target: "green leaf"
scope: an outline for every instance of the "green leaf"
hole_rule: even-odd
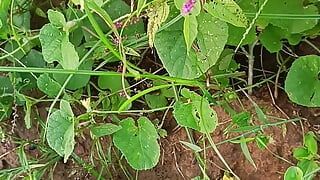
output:
[[[31,127],[31,113],[33,102],[31,100],[25,99],[26,101],[25,108],[25,112],[24,121],[27,129],[30,129]]]
[[[315,136],[313,132],[308,132],[304,137],[304,145],[311,154],[316,155],[318,151],[317,140],[316,141]]]
[[[304,147],[299,147],[294,149],[293,150],[293,157],[297,159],[297,160],[310,159],[311,157],[309,152],[307,151],[309,150]]]
[[[258,119],[259,120],[263,123],[266,124],[270,123],[269,122],[267,117],[260,107],[255,103],[253,104],[257,115]]]
[[[75,142],[74,135],[75,137],[74,122],[72,118],[72,122],[67,129],[63,137],[63,141],[62,144],[64,148],[64,163],[68,162],[67,161],[67,160],[72,153],[74,149]]]
[[[183,141],[180,141],[180,143],[181,143],[189,148],[195,152],[201,152],[202,150],[198,145],[191,143]]]
[[[1,95],[0,98],[0,121],[1,121],[9,117],[10,117],[11,113],[12,113],[13,97],[12,95]]]
[[[216,0],[213,2],[205,3],[204,5],[204,9],[210,14],[215,17],[218,18],[223,21],[230,23],[235,26],[240,27],[246,27],[248,23],[248,21],[242,10],[234,0]]]
[[[213,17],[207,13],[201,13],[197,18],[199,26],[198,29],[198,38],[197,40],[200,51],[197,55],[198,55],[198,59],[203,67],[201,68],[202,72],[204,72],[214,65],[215,65],[224,49],[225,44],[227,43],[228,35],[228,27],[226,23]]]
[[[197,17],[198,23],[198,44],[200,48],[199,52],[195,52],[193,48],[187,54],[187,47],[184,39],[183,30],[183,21],[181,20],[172,25],[164,30],[158,33],[155,40],[155,46],[159,55],[161,61],[168,72],[170,76],[188,79],[193,79],[198,77],[205,72],[212,66],[215,64],[221,53],[227,40],[227,25],[223,22],[216,19],[210,15],[206,13],[202,13]]]
[[[59,92],[61,88],[60,84],[54,80],[48,75],[50,74],[44,73],[39,76],[37,80],[37,85],[39,89],[50,97],[55,97]]]
[[[51,114],[48,120],[48,122],[46,138],[49,146],[54,150],[61,156],[67,156],[70,151],[71,144],[67,144],[67,139],[70,140],[70,135],[71,137],[72,133],[70,129],[73,124],[73,118],[69,116],[64,111],[58,110]],[[68,147],[67,148],[67,149],[64,148]]]
[[[268,51],[272,53],[279,52],[282,48],[282,44],[281,40],[284,35],[284,30],[278,27],[272,25],[268,25],[261,33],[259,38],[262,44]]]
[[[312,5],[304,6],[304,1],[298,0],[282,0],[281,2],[277,0],[268,0],[267,4],[266,5],[263,9],[262,14],[286,14],[298,16],[302,16],[307,15],[311,16],[314,15],[318,15],[318,8],[314,5]],[[261,22],[265,24],[266,24],[270,23],[281,28],[286,30],[291,33],[300,33],[307,30],[311,29],[317,24],[318,20],[313,18],[308,19],[304,18],[292,20],[293,19],[279,18],[264,18],[263,16],[258,19],[260,24]],[[261,4],[265,1],[263,0],[259,0],[260,4]]]
[[[60,104],[60,110],[67,114],[68,116],[73,117],[74,117],[74,116],[71,106],[69,102],[63,99],[61,99]]]
[[[99,76],[98,80],[98,84],[99,88],[104,89],[108,89],[113,93],[123,90],[122,81],[122,77],[120,76]],[[129,87],[129,84],[125,78],[124,83],[126,88]],[[129,94],[129,91],[128,92]]]
[[[313,160],[303,160],[298,162],[297,166],[302,170],[303,174],[307,175],[308,174],[319,168],[319,167],[318,163]],[[311,174],[308,178],[304,178],[304,180],[313,180],[314,176],[315,178],[316,173]]]
[[[292,167],[289,167],[285,173],[284,178],[284,180],[303,180],[303,174],[302,170],[298,167],[294,166],[290,166]]]
[[[100,137],[113,134],[114,133],[118,131],[123,127],[119,126],[118,126],[114,124],[108,123],[104,123],[106,124],[98,125],[94,126],[90,128],[91,133],[95,136],[99,138]]]
[[[246,28],[238,27],[234,26],[230,24],[228,24],[228,30],[229,34],[227,43],[228,45],[237,46],[240,42],[243,37],[243,35],[246,31]],[[256,32],[255,28],[251,28],[249,32],[246,36],[246,37],[243,41],[241,45],[245,45],[250,44],[254,42],[256,38]]]
[[[209,133],[213,132],[216,127],[218,122],[218,118],[216,113],[210,106],[207,100],[194,92],[189,91],[189,90],[185,88],[181,90],[181,94],[186,98],[187,98],[192,101],[191,102],[187,104],[183,103],[184,102],[177,101],[174,106],[174,110],[173,114],[177,122],[180,126],[191,128],[198,131],[202,133]]]
[[[295,60],[290,69],[286,78],[285,83],[285,90],[288,95],[289,99],[293,102],[303,106],[312,107],[320,107],[320,82],[319,78],[320,66],[320,57],[315,55],[304,56],[299,58]]]
[[[137,121],[137,125],[136,127],[135,122],[131,117],[121,121],[120,124],[122,128],[113,135],[113,141],[116,147],[122,152],[124,156],[127,160],[130,166],[136,170],[144,170],[152,168],[158,163],[160,155],[160,147],[157,141],[158,135],[156,129],[152,123],[148,118],[144,117],[140,117]]]
[[[264,149],[266,148],[268,143],[269,143],[271,137],[268,137],[264,135],[257,135],[255,138],[256,143],[259,149]]]
[[[60,61],[60,63],[64,69],[69,69],[73,70],[78,68],[79,64],[79,58],[78,54],[73,45],[69,40],[68,36],[64,36],[66,37],[62,40],[61,48],[62,56],[62,61]]]
[[[62,60],[61,45],[63,39],[63,35],[58,28],[54,26],[51,24],[45,24],[40,30],[40,32],[39,37],[42,48],[42,51],[45,61],[49,63],[56,61],[60,62]]]
[[[70,80],[66,87],[67,89],[74,90],[84,87],[88,84],[89,81],[91,76],[89,75],[79,75],[75,74]],[[79,67],[78,70],[92,70],[93,61],[89,60],[86,60],[88,61],[84,61]],[[66,74],[54,74],[53,77],[58,83],[63,84],[68,77],[70,75]],[[59,65],[55,68],[59,69],[63,68]]]
[[[51,24],[57,27],[64,27],[66,23],[65,17],[64,16],[61,12],[50,9],[49,9],[47,13],[48,13],[48,18]]]
[[[253,165],[256,170],[257,168],[257,167],[255,163],[252,158],[247,145],[247,142],[244,141],[245,138],[243,137],[241,137],[240,146],[243,153],[246,158],[250,163],[251,164]]]
[[[162,94],[158,95],[150,94],[146,94],[145,96],[146,102],[151,109],[154,109],[164,107],[166,106],[168,102],[166,98]]]
[[[251,118],[251,114],[248,112],[242,111],[244,112],[242,112],[232,115],[232,122],[236,124],[240,127],[244,127],[249,126],[249,122]]]
[[[198,24],[196,16],[192,15],[188,16],[186,16],[184,20],[184,30],[183,28],[184,37],[187,47],[187,51],[188,53],[191,48],[191,47],[197,36],[198,32],[197,27],[198,29]]]
[[[14,89],[9,77],[0,76],[0,85],[1,83],[0,90],[0,95],[6,94],[10,94],[13,93]]]

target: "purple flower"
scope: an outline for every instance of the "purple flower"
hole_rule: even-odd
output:
[[[192,10],[194,8],[196,1],[197,0],[186,0],[186,1],[183,5],[181,10],[181,14],[184,16],[188,15]]]
[[[118,29],[122,28],[123,25],[121,21],[118,21],[114,23],[115,27]]]

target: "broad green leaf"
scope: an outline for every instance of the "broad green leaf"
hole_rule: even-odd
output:
[[[320,107],[320,82],[319,78],[320,66],[320,57],[315,55],[309,55],[307,56],[303,56],[295,60],[290,69],[286,78],[285,83],[285,90],[290,100],[297,104],[309,107]]]
[[[189,148],[195,152],[201,152],[202,150],[198,145],[191,143],[183,141],[180,141],[180,143],[181,143]]]
[[[216,113],[210,106],[207,100],[194,92],[189,91],[189,90],[184,88],[181,92],[182,96],[190,100],[190,103],[185,104],[185,103],[178,101],[176,102],[174,106],[174,110],[173,114],[177,122],[180,126],[191,128],[198,131],[202,133],[209,133],[213,132],[216,127],[218,122],[218,118]]]
[[[319,168],[319,164],[316,161],[312,160],[301,160],[303,161],[299,161],[297,165],[302,171],[304,175],[306,175],[310,173]],[[315,173],[311,174],[309,177],[302,179],[305,180],[313,180],[316,174],[317,173]]]
[[[74,116],[71,106],[69,102],[63,99],[61,99],[60,104],[60,110],[67,114],[68,116],[73,117],[74,117]]]
[[[26,67],[38,67],[43,68],[46,66],[46,62],[45,62],[41,52],[38,51],[34,49],[31,49],[29,53],[20,60]],[[19,73],[20,77],[22,78],[22,82],[28,82],[28,85],[24,84],[23,87],[24,90],[28,90],[32,88],[36,88],[37,86],[37,80],[32,74],[25,72],[27,73]]]
[[[304,6],[304,1],[298,0],[282,0],[281,2],[278,0],[268,0],[267,4],[266,5],[263,9],[262,14],[286,14],[298,16],[302,16],[307,15],[311,16],[314,15],[318,15],[318,8],[314,5],[312,5]],[[294,33],[300,33],[307,30],[311,29],[317,24],[318,20],[313,18],[308,19],[304,18],[292,20],[293,19],[281,18],[272,18],[272,19],[265,17],[261,16],[259,19],[259,23],[262,23],[261,22],[266,24],[270,23],[281,28],[286,30],[293,34]],[[261,4],[265,1],[263,0],[259,0],[260,4]]]
[[[230,24],[228,24],[228,30],[229,34],[227,43],[228,45],[237,46],[240,42],[243,37],[243,35],[246,31],[246,28],[238,27],[234,26]],[[246,36],[246,37],[243,41],[241,45],[245,45],[250,44],[254,42],[256,38],[256,32],[255,28],[251,28],[249,32]]]
[[[154,94],[146,94],[145,97],[146,102],[151,109],[154,109],[163,107],[167,106],[168,101],[167,101],[166,97],[161,94],[158,95]]]
[[[316,141],[315,136],[313,132],[308,132],[304,137],[304,145],[311,154],[316,155],[318,151],[317,139]]]
[[[11,0],[1,0],[0,3],[0,10],[1,8],[0,15],[0,21],[2,25],[0,27],[0,39],[5,39],[9,38],[7,37],[9,26],[9,22],[8,24],[7,18],[9,14],[8,12],[10,8],[11,2]]]
[[[168,72],[170,76],[183,78],[188,79],[193,79],[198,77],[205,72],[212,66],[215,64],[221,53],[227,40],[227,25],[223,22],[218,20],[206,13],[202,13],[197,17],[198,23],[198,44],[200,48],[197,52],[192,48],[187,54],[187,47],[184,39],[183,32],[183,21],[181,20],[172,25],[164,30],[157,34],[155,41],[155,46],[159,55],[161,61]]]
[[[66,133],[69,134],[71,133],[70,126],[74,125],[73,124],[73,118],[69,116],[64,111],[58,110],[51,114],[48,120],[48,122],[46,138],[49,146],[54,150],[61,156],[69,155],[64,153],[69,151],[69,149],[64,149],[70,144],[66,144],[65,139],[66,138],[70,139],[70,135],[65,135]]]
[[[205,3],[204,5],[204,9],[210,14],[215,17],[218,18],[223,21],[230,23],[235,26],[240,27],[246,27],[248,23],[248,21],[242,10],[234,0],[216,0],[213,2]]]
[[[120,124],[122,128],[113,135],[113,141],[116,147],[121,151],[128,162],[133,169],[137,170],[144,170],[153,168],[158,163],[160,155],[160,147],[157,141],[158,135],[156,129],[152,123],[147,117],[141,117],[137,120],[137,124],[132,118],[128,118],[121,121]]]
[[[42,47],[42,51],[45,61],[49,63],[56,61],[60,62],[62,60],[61,45],[63,38],[64,37],[62,33],[59,29],[51,24],[46,24],[41,28],[39,36],[40,42]]]
[[[22,31],[25,31],[30,30],[30,24],[31,16],[30,11],[26,10],[18,13],[14,13],[12,18],[12,22],[14,26],[18,28]],[[26,4],[19,7],[29,9],[31,4],[27,5],[29,3],[24,3]],[[21,4],[22,1],[20,1],[19,4]]]
[[[260,41],[265,48],[271,53],[279,52],[282,48],[282,43],[281,41],[285,31],[280,28],[272,25],[268,25],[262,32],[259,37]]]
[[[191,47],[197,36],[198,32],[197,27],[198,29],[198,24],[196,16],[192,15],[188,16],[187,15],[184,19],[184,30],[183,28],[184,37],[187,47],[187,51],[188,53],[191,48]]]
[[[284,178],[284,180],[303,180],[303,174],[302,170],[298,167],[294,166],[290,166],[292,167],[289,167],[285,173]]]
[[[122,81],[122,77],[120,76],[99,76],[98,80],[98,84],[99,88],[104,89],[106,89],[110,90],[111,93],[116,93],[107,98],[105,98],[104,103],[104,109],[109,110],[118,110],[122,103],[126,101],[127,99],[125,96],[123,89]],[[124,81],[125,85],[125,89],[126,88],[130,86],[126,79]],[[125,91],[130,95],[130,91],[128,90]],[[131,108],[131,105],[127,107],[127,109]]]
[[[98,80],[98,84],[99,88],[104,89],[108,89],[113,93],[123,90],[122,79],[122,77],[120,76],[99,76]],[[125,86],[126,88],[129,87],[129,84],[125,78]],[[128,92],[129,94],[129,91]]]
[[[241,139],[240,146],[243,153],[245,157],[250,163],[250,164],[254,166],[255,169],[257,169],[257,167],[253,159],[252,158],[247,145],[247,142],[243,141],[245,139],[243,136]]]
[[[312,158],[312,154],[310,157],[310,153],[307,151],[309,150],[304,147],[299,147],[294,149],[293,150],[293,157],[297,159],[298,160],[308,159]]]
[[[50,97],[55,97],[59,92],[61,88],[61,85],[49,76],[49,74],[45,73],[39,76],[37,80],[37,85],[39,89]]]
[[[74,90],[84,87],[88,84],[89,81],[91,76],[89,75],[79,75],[75,74],[70,80],[66,87],[67,89]],[[88,61],[84,61],[79,67],[78,70],[92,70],[93,61],[89,60],[86,60]],[[70,75],[64,74],[54,74],[53,77],[58,83],[63,84],[68,77]],[[59,65],[55,68],[59,69],[63,68]]]
[[[47,13],[48,13],[48,18],[51,24],[57,27],[64,27],[66,23],[66,21],[64,15],[60,12],[55,10],[49,9]]]
[[[157,34],[154,44],[156,49],[163,64],[170,76],[188,79],[193,79],[200,76],[202,72],[200,68],[200,64],[198,65],[198,61],[196,55],[193,49],[187,55],[187,48],[184,39],[183,35],[182,26],[178,30],[173,28],[173,26],[177,26],[179,24],[174,24]]]
[[[63,141],[62,144],[64,148],[64,163],[68,162],[67,161],[67,160],[72,153],[74,149],[75,143],[74,135],[75,137],[74,122],[72,118],[72,122],[67,129],[63,137]]]
[[[114,133],[120,130],[123,127],[114,124],[108,123],[107,123],[100,125],[96,125],[90,128],[91,133],[96,137],[100,137],[113,134]]]
[[[9,77],[0,76],[0,85],[1,83],[0,90],[0,95],[6,94],[10,94],[13,93],[14,89]]]
[[[198,54],[198,59],[203,67],[200,69],[204,72],[214,65],[215,65],[224,49],[225,44],[227,43],[228,35],[228,27],[226,23],[213,17],[207,13],[201,13],[197,18],[199,26],[198,29],[198,37],[197,41],[200,49],[200,51]]]
[[[62,58],[62,59],[60,62],[61,66],[65,69],[69,69],[73,70],[78,68],[79,64],[79,57],[77,52],[75,49],[75,48],[71,42],[69,42],[69,40],[68,36],[65,36],[65,38],[63,38],[61,46]]]
[[[155,40],[155,36],[160,26],[163,22],[165,22],[168,17],[170,9],[170,8],[166,1],[154,1],[150,6],[147,12],[148,20],[147,28],[147,32],[149,40],[149,46],[152,48]]]

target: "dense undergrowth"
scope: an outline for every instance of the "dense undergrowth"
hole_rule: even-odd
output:
[[[124,158],[131,168],[137,171],[150,169],[158,165],[160,154],[159,138],[166,138],[167,133],[163,126],[166,116],[161,119],[149,119],[146,115],[158,112],[167,113],[172,112],[177,124],[188,132],[190,142],[180,141],[183,145],[192,150],[202,173],[193,179],[210,179],[207,175],[205,149],[212,148],[226,168],[224,179],[239,179],[220,153],[211,135],[218,125],[219,120],[216,111],[211,107],[218,106],[224,108],[232,119],[225,133],[241,133],[232,143],[238,143],[247,160],[255,167],[255,163],[250,154],[247,143],[255,143],[262,151],[267,148],[272,138],[264,134],[263,128],[299,121],[299,119],[283,119],[278,122],[271,122],[260,107],[250,98],[254,88],[266,83],[273,84],[276,97],[278,89],[285,91],[292,102],[307,107],[320,107],[319,81],[320,57],[315,54],[306,54],[299,56],[294,52],[297,45],[304,43],[320,53],[319,49],[312,42],[320,33],[319,16],[320,1],[312,0],[216,0],[211,1],[189,0],[140,0],[128,2],[120,0],[83,0],[57,1],[0,0],[0,128],[3,141],[12,140],[17,144],[16,149],[19,156],[20,167],[0,170],[0,179],[13,179],[21,177],[28,179],[40,179],[47,176],[57,162],[74,160],[96,179],[108,179],[112,176],[107,169],[113,163],[120,163],[121,170],[126,171],[120,160]],[[317,137],[314,133],[310,132],[304,136],[303,146],[293,150],[293,155],[298,161],[297,165],[290,167],[284,175],[284,180],[312,179],[320,169],[318,160]],[[254,63],[257,59],[257,48],[272,54],[276,60],[274,65],[279,71],[266,75],[254,76]],[[93,142],[91,151],[98,154],[98,162],[92,158],[90,162],[84,162],[74,151],[77,137],[83,136],[88,131]],[[38,128],[39,141],[35,142],[13,136],[17,121],[22,121],[27,129]],[[245,109],[240,112],[235,111],[230,104],[239,100],[239,93],[248,98],[254,107],[258,123],[252,121],[253,114]],[[39,159],[29,158],[24,151],[24,146],[35,143],[42,153]],[[102,147],[101,137],[112,137],[108,143],[108,151]],[[191,134],[193,132],[202,134],[201,143],[196,143]],[[45,107],[46,117],[40,115],[40,106]],[[247,66],[247,72],[241,71],[240,64]],[[243,62],[239,63],[238,56],[245,56]],[[286,77],[285,81],[281,83],[281,77]],[[22,116],[18,116],[19,111],[23,111]]]

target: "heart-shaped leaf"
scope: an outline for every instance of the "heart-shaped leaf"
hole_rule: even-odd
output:
[[[49,63],[56,61],[60,62],[62,60],[61,45],[63,37],[63,33],[56,27],[51,24],[47,24],[43,26],[40,31],[39,38],[42,47],[42,51],[45,61]]]
[[[144,117],[140,117],[137,122],[137,127],[135,122],[132,118],[128,118],[121,121],[120,124],[122,128],[113,135],[113,141],[115,145],[123,154],[127,160],[131,167],[137,170],[144,170],[152,168],[158,163],[160,154],[160,147],[157,141],[158,135],[156,129],[152,123],[148,118]]]
[[[200,49],[196,52],[192,47],[187,54],[187,46],[184,40],[183,29],[183,21],[181,20],[162,31],[157,34],[155,41],[155,46],[162,62],[164,66],[168,72],[170,76],[183,78],[188,79],[193,79],[199,77],[211,67],[215,64],[221,53],[227,40],[228,36],[227,26],[225,22],[220,21],[207,13],[202,13],[197,17],[198,25],[198,34],[197,38]]]

